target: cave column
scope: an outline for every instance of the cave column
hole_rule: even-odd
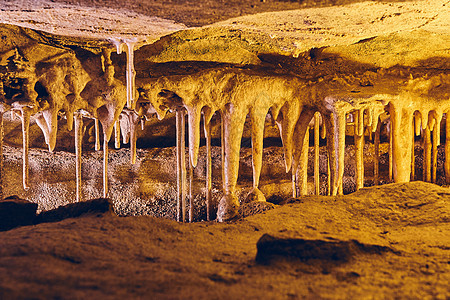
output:
[[[231,104],[228,104],[223,111],[222,115],[223,121],[223,142],[222,146],[224,155],[223,162],[223,175],[224,195],[222,199],[220,200],[218,210],[218,221],[225,221],[233,218],[237,216],[239,203],[238,199],[235,193],[238,176],[240,153],[240,148],[243,130],[244,125],[248,109]]]
[[[389,107],[391,124],[392,148],[393,177],[395,182],[409,182],[411,173],[411,153],[412,147],[411,145],[412,141],[411,137],[412,129],[412,123],[413,111],[407,107],[404,107],[395,105],[391,102]]]

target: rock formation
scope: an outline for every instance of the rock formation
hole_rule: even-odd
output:
[[[364,144],[367,137],[375,133],[375,146],[378,147],[382,120],[389,124],[391,169],[394,182],[409,182],[414,171],[414,135],[423,135],[425,180],[436,182],[437,147],[441,139],[441,122],[445,119],[445,161],[446,181],[450,183],[450,122],[446,117],[450,109],[449,3],[440,0],[399,3],[362,3],[324,9],[317,8],[260,14],[233,19],[198,28],[187,28],[171,21],[126,13],[118,16],[115,11],[56,5],[48,8],[43,1],[28,9],[17,11],[7,4],[0,14],[2,41],[0,53],[1,83],[1,116],[10,111],[21,119],[23,135],[23,188],[29,188],[28,140],[30,120],[40,126],[50,153],[56,148],[59,118],[65,118],[69,132],[75,123],[76,167],[76,201],[82,200],[81,155],[84,119],[95,119],[95,149],[99,150],[99,122],[102,128],[103,144],[103,197],[108,197],[108,143],[114,131],[116,148],[120,148],[120,136],[124,143],[130,142],[130,160],[133,165],[136,160],[137,127],[156,114],[161,121],[168,112],[175,112],[177,133],[177,220],[186,220],[185,201],[189,198],[189,220],[193,215],[193,170],[197,167],[202,130],[206,138],[207,156],[211,156],[211,119],[220,119],[221,132],[223,196],[219,203],[217,217],[220,222],[232,219],[238,215],[239,200],[236,192],[238,181],[241,141],[247,116],[251,123],[253,186],[247,198],[251,201],[266,201],[260,186],[262,164],[264,129],[267,114],[277,124],[283,147],[286,172],[291,172],[293,197],[306,193],[309,138],[309,127],[314,128],[315,162],[315,192],[319,194],[319,135],[327,140],[328,190],[331,195],[342,194],[346,136],[351,125],[355,142],[357,188],[364,187]],[[209,215],[211,196],[211,162],[209,158],[206,169],[206,195]],[[185,158],[185,121],[188,129],[188,167]],[[82,17],[85,23],[70,24],[71,20]]]

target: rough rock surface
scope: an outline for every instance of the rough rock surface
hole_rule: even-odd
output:
[[[95,199],[81,202],[68,204],[55,209],[41,212],[37,217],[35,222],[38,223],[54,222],[58,222],[70,218],[75,218],[88,215],[93,215],[100,216],[104,214],[115,214],[113,209],[111,200],[102,198],[98,198],[100,199]]]
[[[405,184],[394,184],[361,189],[356,195],[329,197],[308,196],[299,198],[297,203],[291,203],[232,223],[201,222],[190,224],[181,224],[170,220],[143,216],[138,217],[92,216],[24,227],[0,233],[0,272],[8,276],[0,276],[0,298],[71,298],[201,298],[231,299],[248,298],[321,298],[348,299],[349,295],[353,298],[448,299],[450,295],[450,275],[449,252],[450,238],[448,189],[420,182]],[[350,261],[334,264],[327,258],[315,258],[304,262],[293,260],[267,265],[256,264],[257,243],[264,234],[288,237],[298,240],[326,241],[344,245],[348,240],[361,245],[373,245],[378,249],[392,249],[372,254],[354,250]],[[406,205],[408,196],[413,199],[414,205]],[[430,190],[430,197],[422,197]]]

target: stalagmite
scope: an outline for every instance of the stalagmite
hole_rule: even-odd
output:
[[[74,117],[75,129],[75,141],[76,163],[76,202],[80,202],[82,200],[81,189],[81,184],[82,180],[81,175],[82,157],[81,156],[82,151],[83,121],[82,117],[83,118],[81,113],[75,113]]]
[[[307,183],[308,173],[307,171],[308,167],[309,145],[309,141],[310,133],[309,127],[307,127],[305,135],[304,134],[303,146],[300,159],[299,183],[300,189],[300,195],[308,195],[308,187]]]
[[[381,121],[379,117],[377,117],[378,121],[376,127],[376,129],[374,139],[374,185],[379,185],[379,149],[380,139],[381,125]]]
[[[446,119],[446,134],[445,153],[445,160],[444,164],[446,183],[449,184],[450,184],[450,117],[448,113],[447,112]]]
[[[210,221],[211,217],[212,194],[212,161],[211,154],[212,156],[211,147],[211,125],[209,121],[208,122],[205,114],[204,116],[204,131],[206,142],[206,207],[207,221]]]
[[[28,185],[29,177],[29,134],[30,116],[31,110],[28,106],[23,106],[21,109],[22,132],[23,140],[23,188],[26,190],[30,189],[29,188],[29,183]]]
[[[365,130],[361,129],[361,124],[365,124],[364,123],[363,115],[360,110],[359,112],[355,113],[355,134],[354,134],[356,166],[356,173],[355,171],[356,179],[356,188],[357,190],[364,187],[364,161],[363,157],[364,141],[364,131]]]
[[[184,112],[182,108],[178,108],[176,111],[176,132],[177,166],[177,221],[181,222],[185,222],[185,210],[186,188],[186,176],[185,153],[185,123]]]
[[[120,143],[121,134],[120,129],[120,120],[116,121],[114,125],[115,141],[115,147],[116,149],[120,149],[121,146]]]
[[[103,197],[106,198],[107,198],[108,192],[108,139],[106,134],[104,134],[103,141]]]
[[[315,190],[315,194],[318,195],[320,194],[319,169],[319,154],[320,149],[319,145],[320,139],[320,126],[319,122],[320,114],[319,112],[316,112],[314,116],[314,178]]]
[[[424,129],[423,140],[423,150],[424,148],[423,155],[423,181],[430,182],[431,182],[431,162],[432,152],[431,154],[432,148],[430,132],[430,127],[428,126]]]
[[[99,120],[96,118],[94,118],[94,122],[95,140],[95,150],[98,151],[100,150],[100,137]]]

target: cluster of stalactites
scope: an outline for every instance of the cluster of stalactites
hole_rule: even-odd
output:
[[[177,111],[178,122],[183,122],[185,113],[187,115],[189,142],[189,171],[197,164],[200,135],[200,120],[203,113],[205,131],[212,116],[216,112],[220,114],[222,129],[222,172],[224,196],[219,204],[218,219],[225,220],[233,217],[239,204],[235,195],[238,173],[240,143],[247,114],[251,121],[253,181],[253,191],[248,195],[253,200],[265,201],[264,196],[259,189],[259,180],[262,162],[264,123],[265,117],[269,112],[278,124],[285,154],[286,172],[291,172],[293,180],[293,196],[307,193],[307,172],[309,137],[309,128],[314,127],[315,165],[315,192],[319,191],[318,173],[319,145],[319,136],[327,137],[328,169],[329,169],[328,192],[334,195],[343,193],[344,158],[345,154],[345,139],[348,123],[352,123],[354,130],[356,170],[356,189],[364,187],[364,164],[363,153],[366,134],[374,134],[375,149],[379,148],[381,122],[380,117],[385,120],[386,112],[390,115],[390,174],[396,182],[409,181],[413,170],[411,162],[412,118],[414,111],[403,111],[410,107],[417,107],[421,113],[421,124],[415,123],[426,135],[428,130],[432,130],[437,144],[440,136],[439,126],[443,111],[450,109],[450,101],[431,103],[420,99],[413,105],[403,105],[411,99],[407,92],[397,95],[383,94],[364,97],[347,96],[342,98],[333,96],[311,99],[303,96],[313,94],[304,91],[311,87],[295,78],[289,78],[278,76],[262,76],[214,70],[200,74],[194,80],[188,76],[182,77],[164,78],[145,86],[143,96],[151,102],[161,119],[169,108]],[[186,186],[183,182],[185,167],[179,160],[179,187]],[[374,178],[378,184],[378,152],[375,156]],[[184,126],[180,125],[177,140],[184,135]],[[182,187],[178,197],[182,202],[185,194]],[[446,168],[450,168],[450,163],[446,163]]]
[[[29,189],[28,178],[28,141],[30,120],[32,116],[42,131],[50,152],[55,149],[58,126],[58,118],[62,115],[67,119],[67,128],[71,131],[75,120],[76,134],[75,132],[77,187],[77,200],[81,199],[81,147],[83,118],[95,119],[96,137],[96,149],[99,150],[99,122],[102,126],[105,146],[111,135],[113,127],[119,117],[126,102],[126,90],[123,84],[114,78],[114,68],[110,58],[111,50],[104,50],[102,54],[103,74],[100,78],[91,78],[73,53],[68,52],[52,57],[44,62],[30,63],[30,59],[21,59],[28,64],[20,64],[21,68],[11,75],[23,79],[24,84],[21,96],[6,101],[2,86],[1,90],[3,99],[1,109],[1,114],[9,111],[20,118],[22,122],[23,140],[23,183],[24,189]],[[45,96],[39,95],[35,89],[38,84],[40,89],[45,89]],[[106,148],[104,177],[107,178],[107,150]],[[107,190],[107,181],[105,178],[104,195]],[[18,57],[14,57],[14,61],[18,61]]]

